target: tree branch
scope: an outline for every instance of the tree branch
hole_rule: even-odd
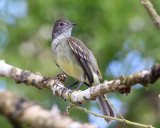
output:
[[[61,114],[56,111],[52,110],[53,111],[49,111],[43,108],[39,105],[29,101],[23,98],[17,96],[8,91],[2,91],[4,92],[0,92],[0,96],[1,100],[0,101],[0,113],[1,113],[7,117],[13,124],[13,122],[20,125],[17,127],[24,126],[29,126],[33,128],[72,128],[70,127],[77,128],[96,128],[96,126],[92,124],[86,123],[83,124],[73,120],[66,116],[61,115]]]
[[[141,0],[142,5],[143,4],[151,18],[154,24],[160,29],[160,17],[157,13],[152,4],[149,0]]]
[[[4,76],[10,78],[14,80],[18,83],[24,83],[27,85],[32,85],[36,87],[41,89],[44,88],[50,88],[53,92],[53,94],[61,97],[65,100],[69,100],[72,103],[76,104],[80,104],[91,100],[95,100],[100,95],[112,92],[129,93],[131,89],[132,86],[136,84],[140,84],[144,86],[146,86],[150,83],[154,83],[160,76],[160,64],[156,63],[152,68],[153,69],[141,71],[131,75],[127,76],[122,76],[114,80],[110,81],[104,81],[104,83],[89,88],[83,91],[73,91],[64,87],[64,84],[67,77],[67,75],[63,73],[58,75],[57,76],[53,78],[45,77],[41,76],[40,73],[35,73],[35,74],[28,71],[25,71],[21,69],[12,66],[8,64],[6,64],[4,60],[0,60],[0,76]],[[148,125],[145,125],[129,121],[125,119],[112,118],[115,120],[129,124],[144,127],[148,127]],[[104,118],[108,118],[110,119],[112,117],[102,116],[104,115],[93,114]],[[71,106],[74,108],[80,109],[82,107]],[[2,98],[4,103],[4,100],[6,100],[6,98]],[[37,110],[37,112],[34,113],[38,113],[39,106]],[[33,112],[31,111],[30,111],[31,114]],[[86,110],[84,109],[82,108],[82,110]],[[151,126],[149,125],[149,127],[153,127]],[[90,113],[89,111],[86,112]],[[37,118],[38,116],[34,117]],[[25,119],[28,120],[28,119],[29,118]],[[11,101],[13,100],[12,98]],[[27,114],[30,115],[29,113]]]
[[[23,83],[27,85],[32,85],[38,88],[50,88],[52,91],[54,95],[61,97],[65,100],[69,100],[71,102],[75,104],[81,104],[88,101],[94,100],[100,95],[112,92],[126,93],[130,93],[131,86],[138,84],[140,84],[144,86],[146,86],[151,83],[152,85],[160,76],[160,64],[156,63],[150,70],[144,70],[128,76],[122,76],[114,80],[110,81],[104,81],[104,83],[102,83],[96,86],[91,87],[83,91],[79,90],[80,91],[73,91],[67,88],[65,88],[64,84],[67,76],[63,73],[58,75],[57,76],[52,78],[46,77],[41,76],[40,73],[36,73],[36,74],[14,67],[8,64],[6,64],[4,60],[0,60],[0,76],[4,76],[10,78],[14,80],[18,83]]]

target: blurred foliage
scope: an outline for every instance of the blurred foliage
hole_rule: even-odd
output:
[[[154,62],[160,62],[160,56],[159,52],[160,50],[159,39],[160,41],[159,31],[152,22],[144,7],[142,5],[139,0],[125,0],[121,1],[105,0],[97,1],[81,0],[77,1],[73,0],[0,0],[0,59],[5,59],[7,63],[26,70],[30,70],[32,72],[39,72],[45,76],[54,76],[62,71],[53,63],[51,48],[51,38],[52,26],[55,20],[59,18],[66,18],[73,22],[79,23],[73,30],[72,35],[83,41],[95,55],[104,79],[108,79],[110,80],[123,74],[128,75],[137,71],[150,68]],[[137,85],[128,96],[119,94],[109,94],[111,99],[116,99],[113,105],[123,114],[126,119],[146,124],[151,124],[156,127],[160,127],[160,101],[158,98],[158,94],[160,94],[160,81],[157,81],[156,83],[148,88],[143,88]],[[51,91],[46,89],[39,90],[31,86],[28,87],[21,84],[17,85],[14,81],[6,78],[0,78],[0,89],[5,88],[17,94],[40,104],[49,109],[51,108],[53,104],[57,104],[63,113],[66,109],[68,102],[63,101],[60,97],[53,96]],[[81,111],[75,110],[70,110],[70,117],[85,123],[90,120],[94,123],[101,127],[107,127],[103,120],[95,117],[91,117]],[[0,116],[0,121],[1,127],[10,128],[12,127],[5,117]],[[94,101],[83,105],[89,109],[96,107],[96,112],[99,111],[98,105]],[[160,15],[160,5],[158,0],[152,0],[153,4]],[[107,126],[110,127],[129,127],[117,122]],[[69,77],[67,84],[72,84],[75,80]],[[120,101],[122,105],[120,105],[118,101]]]

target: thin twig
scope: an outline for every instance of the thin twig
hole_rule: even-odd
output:
[[[124,124],[126,120],[125,119],[118,111],[113,105],[107,97],[106,99],[103,100],[107,100],[109,102],[112,107],[118,114],[124,121]]]
[[[126,124],[135,126],[145,128],[156,128],[151,125],[147,125],[134,122],[130,121],[129,121],[125,119],[125,121],[124,123],[124,119],[121,119],[113,117],[106,116],[94,113],[90,111],[85,108],[77,106],[73,104],[72,103],[71,107],[85,112],[91,114],[95,116],[104,118],[113,120],[121,122]]]

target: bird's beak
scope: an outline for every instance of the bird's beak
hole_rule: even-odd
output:
[[[77,23],[71,23],[73,27],[74,26],[78,24]]]
[[[76,23],[70,23],[68,26],[72,28],[76,25],[78,24]]]

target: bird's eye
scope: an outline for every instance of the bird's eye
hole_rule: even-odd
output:
[[[64,24],[65,23],[60,23],[60,26],[63,26]]]

